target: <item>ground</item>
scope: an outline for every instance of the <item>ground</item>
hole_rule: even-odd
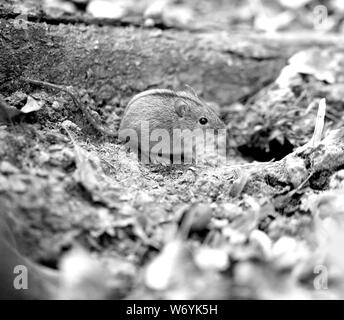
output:
[[[344,264],[340,249],[343,227],[343,181],[344,177],[343,100],[344,85],[343,10],[336,1],[323,1],[329,12],[329,25],[318,33],[313,30],[311,7],[320,3],[311,0],[296,9],[267,3],[266,10],[289,16],[283,26],[261,14],[260,6],[250,6],[253,11],[220,1],[203,7],[196,1],[184,1],[180,14],[155,17],[153,29],[150,15],[142,20],[142,11],[106,20],[85,12],[86,5],[76,7],[70,12],[57,12],[42,1],[6,1],[0,7],[0,97],[3,102],[0,111],[0,209],[10,220],[22,254],[39,264],[58,270],[63,284],[56,297],[86,298],[86,292],[95,292],[93,298],[209,299],[266,298],[330,299],[343,297]],[[180,89],[186,84],[191,85],[203,99],[215,107],[226,124],[228,139],[226,160],[216,164],[213,160],[185,165],[143,165],[115,139],[99,132],[65,92],[26,82],[27,78],[71,86],[81,94],[81,103],[87,102],[92,115],[104,128],[113,129],[120,120],[127,102],[135,93],[157,87]],[[18,28],[18,14],[27,6],[24,28]],[[190,25],[186,10],[198,12],[196,22]],[[296,29],[317,36],[303,38],[294,34]],[[88,264],[89,268],[79,268],[73,261]],[[280,37],[270,31],[289,31]],[[77,280],[70,284],[70,275],[77,273]],[[97,279],[96,291],[91,280]]]

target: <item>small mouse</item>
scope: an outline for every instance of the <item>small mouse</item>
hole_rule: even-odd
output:
[[[225,129],[225,125],[220,119],[213,109],[200,100],[194,92],[182,91],[175,91],[167,89],[151,89],[138,94],[130,100],[124,112],[119,130],[119,140],[127,143],[127,146],[139,152],[142,160],[142,155],[145,155],[148,161],[157,162],[164,164],[169,164],[173,157],[177,154],[183,155],[183,150],[174,145],[173,136],[173,130],[178,129],[183,130],[188,129],[191,131],[198,129],[203,132],[208,129],[214,129],[215,133],[220,129]],[[155,152],[158,141],[157,136],[161,131],[163,136],[169,135],[170,143],[167,154],[163,152],[156,154]],[[152,134],[155,129],[157,133],[152,140]],[[145,145],[141,142],[151,140]],[[143,128],[148,128],[143,133]]]
[[[134,96],[129,102],[125,110],[118,130],[106,128],[95,120],[92,114],[81,100],[80,95],[73,88],[54,84],[42,81],[24,78],[21,80],[31,84],[38,85],[62,91],[70,95],[74,103],[83,113],[92,126],[98,131],[106,136],[116,138],[123,142],[132,150],[137,152],[143,162],[147,163],[154,162],[165,164],[185,162],[184,160],[192,158],[195,151],[196,147],[200,145],[198,137],[205,137],[204,133],[207,131],[211,136],[211,130],[206,131],[213,128],[215,136],[221,128],[225,131],[226,127],[212,108],[211,108],[199,98],[192,88],[188,86],[189,91],[175,91],[167,89],[154,89],[145,91]],[[180,133],[178,138],[178,133],[174,135],[176,131]],[[192,133],[188,135],[187,130]],[[191,143],[189,137],[192,136]],[[203,153],[208,156],[207,152]]]

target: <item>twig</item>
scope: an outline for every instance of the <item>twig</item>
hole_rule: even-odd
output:
[[[309,179],[313,176],[314,172],[311,172],[305,180],[296,188],[288,193],[288,196],[291,197],[297,192],[303,188],[305,184],[309,181]]]
[[[320,100],[319,105],[316,121],[315,127],[312,139],[311,140],[311,146],[314,148],[320,143],[323,131],[325,119],[326,109],[326,99],[324,98]]]
[[[300,147],[295,150],[294,153],[300,153],[307,149],[307,148],[311,148],[313,149],[318,146],[321,140],[322,135],[324,126],[326,111],[326,102],[325,98],[324,98],[320,100],[318,110],[317,117],[316,119],[314,132],[312,138],[307,143]]]

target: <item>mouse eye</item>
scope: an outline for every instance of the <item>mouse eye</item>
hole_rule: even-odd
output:
[[[204,117],[202,117],[199,119],[199,123],[202,125],[204,125],[208,123],[208,119]]]

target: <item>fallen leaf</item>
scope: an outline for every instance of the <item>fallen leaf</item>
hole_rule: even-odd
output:
[[[44,101],[39,101],[35,99],[30,96],[28,96],[27,99],[27,101],[24,107],[22,107],[20,111],[25,114],[28,113],[40,110],[43,106],[44,105]]]

